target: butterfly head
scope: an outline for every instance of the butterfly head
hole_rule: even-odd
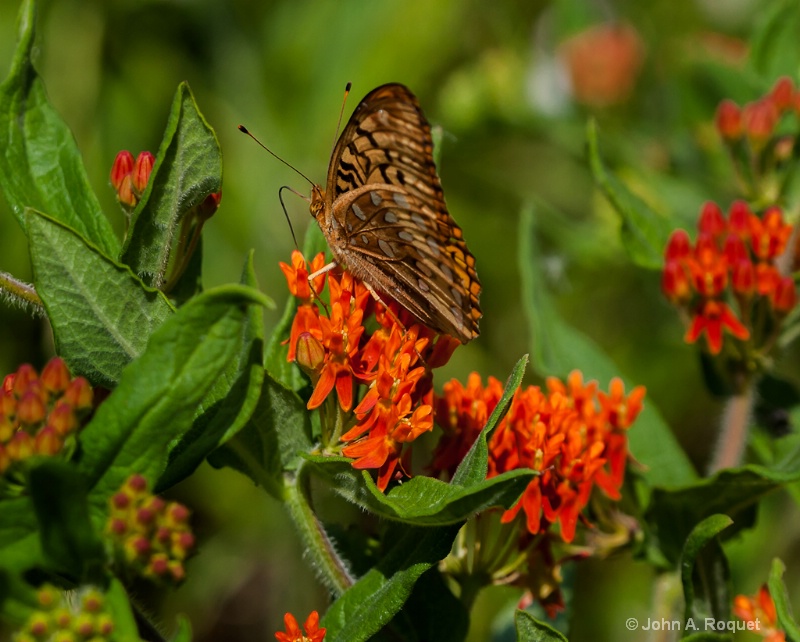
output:
[[[325,195],[322,189],[319,185],[314,185],[312,188],[310,206],[309,205],[310,212],[313,218],[317,219],[320,214],[325,208]]]

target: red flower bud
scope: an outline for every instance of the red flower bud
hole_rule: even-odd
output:
[[[33,382],[38,380],[38,374],[34,368],[28,364],[23,364],[18,368],[13,381],[13,391],[16,397],[20,398],[23,394],[30,387]]]
[[[38,393],[32,390],[29,390],[24,393],[19,401],[17,408],[17,417],[21,424],[32,425],[42,422],[45,418],[46,414],[46,408]]]
[[[64,361],[59,357],[55,357],[47,363],[42,372],[41,376],[41,380],[46,390],[51,393],[61,393],[66,389],[70,381],[70,373]]]
[[[94,619],[89,613],[80,613],[76,617],[72,627],[74,632],[86,639],[90,638],[95,632],[94,623]]]
[[[62,399],[70,403],[75,410],[83,410],[92,408],[93,396],[93,392],[91,387],[87,380],[82,377],[77,377],[71,381],[69,386],[63,396]]]
[[[756,278],[754,266],[751,261],[744,259],[733,264],[732,284],[735,292],[740,295],[746,297],[750,297],[755,293],[756,287]]]
[[[8,455],[12,461],[20,461],[26,459],[32,455],[34,451],[34,441],[30,434],[20,429],[13,437],[6,447]]]
[[[740,236],[732,233],[726,237],[723,248],[723,252],[729,265],[734,265],[740,261],[749,261],[749,253],[745,243]]]
[[[728,226],[730,231],[736,234],[746,241],[750,236],[750,218],[754,216],[747,203],[741,200],[736,200],[731,206],[729,212],[729,217]]]
[[[117,199],[122,205],[131,209],[135,207],[138,201],[133,189],[133,184],[132,175],[129,174],[123,178],[122,182],[117,192]]]
[[[128,507],[131,503],[131,499],[129,495],[123,491],[119,491],[113,495],[111,501],[114,508],[119,509],[124,509]]]
[[[59,401],[48,416],[47,424],[56,430],[59,435],[65,436],[71,433],[77,427],[78,422],[71,405],[67,402],[63,401]]]
[[[771,100],[762,99],[748,104],[743,111],[743,117],[744,127],[752,146],[757,150],[761,148],[771,136],[777,123],[778,117],[778,113],[774,105]]]
[[[82,605],[84,610],[90,613],[97,613],[102,609],[103,603],[103,598],[102,594],[95,590],[92,590],[84,595]]]
[[[209,194],[198,207],[197,212],[199,221],[204,221],[212,217],[219,207],[222,196],[222,191],[210,194]]]
[[[63,444],[62,440],[58,433],[51,427],[46,426],[39,431],[35,438],[35,452],[40,455],[52,456],[60,452]]]
[[[303,371],[314,379],[319,376],[319,372],[324,361],[325,353],[325,349],[321,342],[317,339],[309,332],[302,332],[297,339],[296,352],[295,360]]]
[[[144,192],[153,169],[155,160],[153,156],[150,152],[146,151],[140,153],[136,159],[132,174],[133,188],[136,194],[140,195]]]
[[[0,414],[1,414],[10,420],[16,416],[17,408],[17,400],[12,391],[2,391],[0,394]]]
[[[702,233],[708,234],[714,238],[718,237],[724,233],[726,229],[726,223],[720,207],[714,202],[708,201],[703,205],[698,223],[698,230]]]
[[[688,301],[691,297],[692,293],[692,289],[690,280],[682,264],[675,261],[671,261],[666,264],[662,276],[662,290],[664,294],[672,303],[677,304]]]
[[[117,154],[113,164],[110,177],[111,183],[115,190],[119,192],[120,187],[125,177],[130,175],[133,170],[134,164],[134,160],[132,155],[128,150],[123,150]]]
[[[793,278],[792,277],[783,277],[777,284],[772,299],[772,304],[775,311],[782,314],[785,314],[791,311],[797,303],[797,293],[795,284]]]
[[[123,519],[119,518],[112,518],[109,523],[108,529],[112,533],[116,535],[120,535],[124,534],[127,530],[127,524]]]
[[[166,574],[168,570],[169,562],[167,556],[161,552],[153,555],[150,559],[146,573],[160,577]]]
[[[725,99],[718,105],[715,117],[715,123],[720,136],[726,141],[734,141],[740,139],[743,133],[742,110],[733,100]]]
[[[142,475],[138,474],[134,474],[127,480],[126,484],[130,489],[136,493],[141,493],[147,490],[147,481]]]
[[[685,259],[691,254],[691,242],[688,234],[685,230],[679,229],[672,233],[668,241],[665,251],[665,258],[667,262]]]
[[[769,94],[769,98],[779,113],[790,108],[792,105],[794,93],[794,86],[791,78],[785,76],[778,79]]]
[[[173,561],[169,563],[169,570],[170,574],[175,582],[179,582],[183,580],[185,576],[185,571],[181,562],[177,561]]]

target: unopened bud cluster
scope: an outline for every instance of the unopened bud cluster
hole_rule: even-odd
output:
[[[716,128],[728,147],[739,175],[750,199],[773,203],[780,195],[784,178],[795,155],[800,123],[800,92],[789,77],[781,77],[767,94],[742,106],[729,99],[723,100],[718,106],[715,119]]]
[[[4,475],[13,471],[16,464],[36,455],[52,456],[62,452],[80,428],[92,407],[93,391],[87,380],[81,377],[72,378],[66,365],[61,358],[56,357],[50,360],[40,375],[31,365],[23,364],[16,372],[5,376],[0,394],[0,474]]]
[[[145,190],[155,162],[154,156],[148,151],[141,152],[135,159],[129,151],[125,150],[118,153],[113,164],[110,176],[111,183],[117,194],[117,198],[121,205],[129,211],[135,208]]]
[[[111,616],[105,608],[103,594],[95,589],[86,589],[81,591],[78,601],[69,604],[63,592],[46,584],[36,593],[40,609],[31,614],[25,625],[12,638],[13,642],[101,642],[114,640],[114,623]]]
[[[114,543],[117,559],[127,568],[131,568],[137,573],[152,579],[179,582],[186,576],[183,564],[194,545],[194,537],[189,528],[189,509],[176,502],[168,502],[148,492],[146,480],[140,475],[132,475],[110,500],[110,512],[107,524],[107,531]]]

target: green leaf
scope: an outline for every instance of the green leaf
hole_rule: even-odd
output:
[[[192,642],[192,634],[191,623],[186,617],[179,615],[177,619],[177,629],[174,635],[171,639],[171,642]]]
[[[114,625],[114,640],[121,642],[141,642],[134,614],[133,614],[129,598],[123,586],[119,580],[113,579],[108,589],[105,594],[105,606],[112,618]]]
[[[38,524],[32,500],[28,497],[4,499],[0,504],[0,568],[10,571],[21,572],[27,571],[34,566],[44,564],[44,557],[38,532]]]
[[[534,208],[526,207],[521,211],[519,238],[519,253],[523,306],[527,317],[531,339],[532,364],[539,374],[565,377],[571,370],[579,368],[586,378],[607,382],[615,376],[623,376],[615,365],[590,339],[568,324],[560,317],[538,266],[540,262],[540,255],[536,241]],[[692,465],[678,444],[666,423],[652,402],[645,400],[644,409],[628,434],[631,453],[647,468],[643,475],[651,485],[674,486],[690,483],[697,477]]]
[[[655,488],[646,517],[657,539],[657,545],[670,563],[676,564],[680,557],[684,542],[695,526],[709,516],[719,513],[729,515],[735,523],[724,533],[728,537],[752,525],[758,501],[765,495],[787,484],[800,479],[800,450],[796,450],[781,463],[771,468],[753,465],[723,470],[710,478],[703,479],[689,486],[668,490]]]
[[[515,622],[518,642],[567,642],[567,638],[547,624],[536,619],[529,613],[518,609],[515,614]]]
[[[261,306],[248,306],[246,321],[242,329],[242,339],[239,352],[227,363],[226,368],[198,408],[192,427],[170,451],[168,467],[161,476],[155,490],[161,492],[177,483],[192,473],[203,460],[222,443],[228,440],[244,427],[257,406],[264,377],[263,361],[263,311]],[[241,284],[258,289],[253,266],[253,252],[249,253],[243,272]]]
[[[430,529],[399,527],[389,540],[395,544],[374,568],[370,570],[334,602],[323,618],[322,625],[327,628],[326,642],[357,642],[370,639],[399,612],[413,590],[415,582],[429,569],[447,555],[458,530],[457,526]]]
[[[65,359],[74,373],[85,376],[92,384],[114,389],[125,366],[142,353],[150,336],[173,312],[172,306],[160,291],[146,287],[130,269],[111,260],[71,229],[44,214],[27,209],[27,219],[35,286],[46,307],[53,330],[58,354]]]
[[[717,538],[718,534],[732,524],[733,520],[727,515],[714,514],[710,516],[695,526],[686,541],[681,559],[681,577],[684,593],[685,603],[684,620],[703,621],[707,618],[726,621],[730,619],[731,585],[727,561]]]
[[[590,119],[587,126],[587,137],[590,166],[596,183],[620,216],[621,220],[621,237],[623,244],[634,263],[641,267],[660,270],[663,266],[663,254],[671,229],[668,221],[650,208],[647,204],[634,194],[612,173],[606,168],[600,156],[596,122]]]
[[[779,625],[787,635],[790,642],[800,642],[800,629],[793,615],[787,590],[782,578],[786,568],[782,560],[775,558],[772,563],[768,583],[768,588],[776,607]]]
[[[97,583],[103,576],[105,553],[102,541],[91,523],[88,506],[85,479],[80,475],[75,467],[65,462],[51,459],[43,461],[30,470],[28,486],[38,520],[43,550],[51,570],[69,577],[76,583]]]
[[[258,403],[250,419],[242,430],[209,457],[209,462],[216,467],[229,466],[244,473],[278,500],[283,496],[283,471],[297,468],[298,452],[308,452],[312,448],[310,415],[303,402],[294,392],[275,380],[267,373],[264,378]]]
[[[154,333],[144,353],[124,371],[118,387],[98,409],[92,420],[81,432],[79,438],[81,453],[79,464],[90,485],[90,504],[100,517],[105,514],[107,500],[133,472],[141,474],[153,485],[165,467],[169,444],[183,436],[191,427],[199,406],[207,403],[207,397],[231,360],[236,359],[242,350],[250,305],[265,305],[267,301],[259,292],[244,286],[229,285],[211,290],[191,300]]]
[[[35,589],[25,580],[19,572],[10,572],[3,566],[0,570],[0,619],[3,623],[17,627],[21,627],[34,612],[40,609]]]
[[[488,439],[498,423],[502,420],[509,408],[513,397],[520,385],[528,362],[528,355],[526,354],[518,360],[507,381],[500,400],[487,421],[478,438],[460,463],[451,481],[452,486],[474,486],[485,481],[488,470]]]
[[[271,333],[265,353],[265,368],[273,378],[292,390],[297,392],[309,385],[308,379],[294,363],[287,362],[288,344],[284,344],[290,337],[291,326],[297,310],[297,299],[291,295],[287,300],[282,317]],[[311,261],[319,252],[325,252],[327,248],[327,243],[318,225],[309,225],[304,239],[303,254],[307,261]],[[291,263],[289,259],[283,262]]]
[[[797,46],[797,35],[800,31],[800,6],[793,0],[783,0],[765,4],[763,11],[758,12],[759,19],[751,39],[751,49],[748,57],[751,68],[765,79],[765,84],[774,82],[779,76],[786,75],[796,80],[798,67],[800,67],[800,51]]]
[[[92,191],[73,136],[66,125],[48,102],[43,84],[31,62],[34,43],[36,10],[34,0],[26,0],[20,10],[18,24],[18,45],[8,77],[0,87],[0,175],[0,186],[19,224],[26,230],[25,209],[31,208],[46,212],[56,220],[72,228],[96,246],[105,256],[115,256],[119,250],[119,244]]]
[[[336,493],[367,511],[384,518],[420,526],[439,526],[460,523],[479,512],[493,506],[501,506],[507,509],[514,504],[536,473],[527,469],[513,470],[489,479],[485,479],[465,485],[450,484],[430,477],[417,476],[392,488],[385,494],[378,489],[368,472],[353,469],[351,460],[347,458],[305,455],[306,459],[317,475],[330,480]]]
[[[438,569],[434,567],[425,572],[415,584],[412,592],[401,611],[396,614],[387,627],[387,640],[399,638],[391,634],[396,632],[400,634],[401,639],[410,640],[434,640],[438,642],[462,642],[466,637],[469,626],[469,613],[462,601],[454,596]]]
[[[141,200],[132,216],[131,225],[122,254],[122,260],[144,279],[148,285],[159,286],[163,281],[173,243],[184,215],[202,202],[210,194],[221,191],[222,157],[215,134],[199,111],[188,85],[184,82],[178,87],[162,142],[157,155],[153,171]]]

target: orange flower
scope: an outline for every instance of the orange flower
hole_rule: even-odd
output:
[[[326,628],[319,628],[319,616],[317,611],[312,611],[309,615],[304,624],[305,634],[301,631],[295,618],[291,613],[285,613],[284,618],[285,632],[276,632],[275,637],[280,642],[320,642],[325,638]]]
[[[562,540],[570,543],[574,538],[578,519],[596,485],[611,499],[619,499],[627,456],[627,430],[640,412],[645,389],[639,386],[626,397],[621,379],[612,380],[609,394],[598,392],[596,382],[584,383],[581,373],[574,371],[565,383],[553,378],[547,380],[547,392],[535,386],[516,390],[506,416],[498,425],[489,442],[489,478],[520,467],[539,471],[539,475],[531,480],[518,503],[503,514],[502,521],[508,523],[524,512],[526,528],[533,535],[547,530],[551,524],[559,522]],[[434,456],[434,466],[451,473],[457,463],[455,455],[463,455],[472,444],[499,400],[502,388],[497,380],[490,379],[485,390],[476,374],[471,374],[466,389],[455,381],[446,384],[444,396],[437,400],[437,419],[446,432]]]
[[[280,261],[279,265],[286,278],[288,287],[292,295],[300,299],[305,303],[311,301],[312,297],[311,285],[317,295],[324,289],[326,274],[322,274],[315,278],[313,284],[308,281],[309,274],[316,272],[325,265],[324,253],[318,253],[311,262],[310,271],[302,254],[299,250],[294,250],[291,257],[292,266]]]
[[[763,636],[766,642],[785,642],[785,633],[779,629],[776,608],[773,600],[766,585],[762,585],[756,595],[752,597],[738,595],[734,598],[733,613],[743,621],[754,625],[752,630]]]
[[[742,324],[730,308],[724,303],[714,300],[708,300],[699,308],[694,317],[692,323],[685,336],[685,342],[694,343],[701,335],[705,333],[710,353],[718,355],[722,347],[723,330],[727,330],[738,339],[747,340],[750,336],[748,329]]]

